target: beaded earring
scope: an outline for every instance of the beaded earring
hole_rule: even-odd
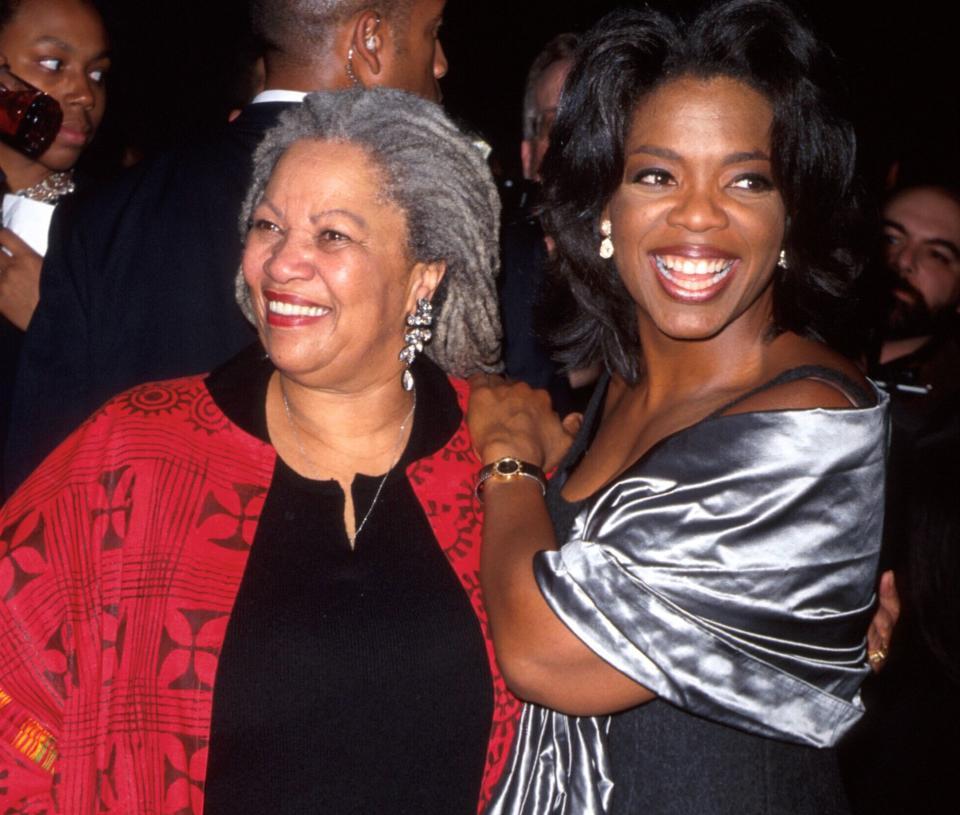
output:
[[[404,362],[406,366],[402,376],[402,385],[405,391],[413,391],[414,383],[410,368],[417,354],[423,351],[424,344],[431,339],[432,333],[430,329],[433,319],[433,308],[431,302],[424,298],[420,298],[417,302],[415,311],[406,317],[407,329],[403,338],[407,344],[402,350],[399,355],[400,360]]]

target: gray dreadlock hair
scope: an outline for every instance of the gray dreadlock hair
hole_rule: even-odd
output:
[[[496,372],[502,369],[500,358],[500,323],[495,282],[499,268],[498,233],[500,203],[493,179],[480,149],[449,120],[438,105],[397,89],[375,88],[309,94],[299,106],[284,113],[278,125],[269,130],[254,155],[253,179],[241,212],[241,229],[246,235],[252,215],[281,156],[298,140],[346,142],[362,148],[378,166],[383,176],[383,195],[406,214],[408,251],[413,262],[446,262],[446,273],[434,297],[434,338],[425,351],[446,372],[463,377],[477,371]],[[241,271],[237,278],[237,300],[248,319],[254,321],[251,299]]]
[[[346,21],[353,15],[367,9],[375,10],[386,21],[396,27],[406,26],[412,0],[250,0],[250,20],[252,31],[267,52],[275,52],[304,61],[310,61],[311,56],[330,47],[329,39],[336,26]]]

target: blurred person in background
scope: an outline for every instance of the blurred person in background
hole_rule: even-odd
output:
[[[906,183],[891,193],[883,207],[878,285],[888,297],[869,373],[890,395],[892,423],[883,553],[884,566],[895,570],[903,611],[890,646],[888,667],[864,684],[866,715],[840,747],[844,776],[853,810],[860,815],[892,815],[905,812],[942,813],[955,811],[955,793],[952,786],[953,755],[960,713],[960,645],[956,625],[960,615],[960,509],[956,491],[960,476],[960,193],[942,180],[948,173],[927,170],[925,182]]]
[[[885,325],[881,327],[879,347],[869,368],[871,376],[890,391],[895,433],[902,435],[905,446],[960,414],[960,191],[946,186],[928,184],[904,187],[893,192],[882,209],[883,256],[889,297]]]
[[[50,221],[58,204],[76,189],[75,166],[96,135],[106,108],[106,76],[110,66],[108,39],[104,24],[94,4],[85,0],[0,0],[0,63],[22,79],[57,100],[63,112],[63,122],[51,146],[35,159],[0,141],[0,184],[3,190],[2,227],[0,231],[0,451],[5,444],[10,402],[23,336],[39,300],[40,270],[47,249]],[[0,473],[0,502],[6,493]]]
[[[552,358],[543,337],[551,323],[574,317],[574,309],[567,290],[559,285],[547,287],[545,274],[549,253],[549,241],[544,234],[538,210],[540,202],[540,164],[547,149],[563,86],[573,62],[580,36],[570,32],[559,34],[548,42],[534,60],[527,75],[523,102],[521,156],[524,179],[518,207],[506,215],[501,237],[503,268],[499,283],[506,374],[512,378],[549,391],[556,410],[564,415],[585,405],[589,393],[582,389],[593,378],[564,373]]]
[[[521,145],[521,159],[524,179],[540,182],[540,165],[549,145],[550,135],[556,116],[564,83],[572,65],[575,52],[580,39],[576,33],[566,32],[558,35],[548,42],[534,60],[527,75],[523,103],[523,139]]]

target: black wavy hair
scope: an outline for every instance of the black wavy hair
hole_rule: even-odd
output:
[[[634,303],[620,281],[613,261],[598,257],[600,216],[622,180],[625,142],[635,110],[647,94],[671,80],[686,76],[706,79],[721,76],[737,79],[764,95],[773,106],[772,170],[788,216],[785,243],[789,269],[777,268],[774,280],[774,332],[791,331],[827,341],[843,323],[844,297],[860,270],[859,247],[862,240],[854,183],[855,139],[853,128],[843,115],[837,61],[791,8],[775,0],[734,0],[709,6],[688,22],[648,9],[622,9],[608,14],[585,35],[565,87],[543,170],[545,200],[542,222],[556,243],[553,271],[573,292],[578,314],[550,331],[561,361],[569,368],[583,367],[600,360],[629,381],[637,381],[640,356]]]

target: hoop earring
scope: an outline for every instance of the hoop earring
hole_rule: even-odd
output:
[[[399,358],[406,366],[402,376],[402,386],[405,391],[412,391],[414,387],[414,381],[410,369],[418,353],[422,352],[425,344],[432,338],[430,327],[433,321],[433,310],[432,303],[424,298],[418,298],[415,311],[407,316],[406,323],[408,327],[404,335],[404,341],[408,344],[400,351]]]
[[[614,247],[611,239],[612,229],[612,225],[610,219],[604,219],[600,225],[600,233],[603,237],[599,249],[599,254],[602,259],[610,259],[614,253]]]
[[[777,266],[782,270],[785,271],[789,269],[789,267],[785,250],[782,248],[779,254]]]

